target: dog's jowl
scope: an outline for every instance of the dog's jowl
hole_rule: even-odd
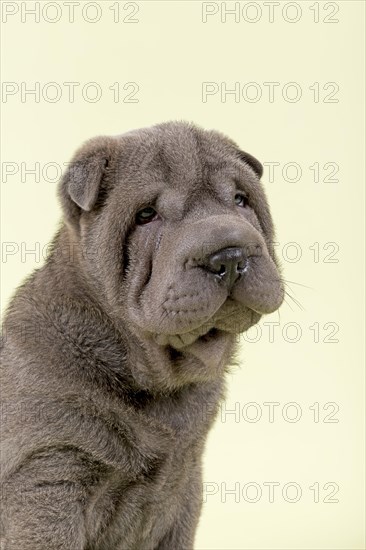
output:
[[[273,248],[273,224],[261,182],[262,165],[224,135],[182,122],[170,122],[112,137],[92,138],[77,151],[58,187],[64,216],[45,264],[28,278],[13,297],[5,316],[1,376],[1,448],[1,550],[192,550],[201,507],[201,458],[207,434],[224,393],[225,374],[234,358],[237,336],[282,304],[284,290]]]

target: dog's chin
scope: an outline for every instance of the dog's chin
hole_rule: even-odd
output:
[[[259,321],[261,315],[253,310],[247,309],[244,316],[243,315],[238,319],[233,316],[229,318],[226,316],[213,318],[192,331],[176,334],[155,334],[153,338],[156,343],[162,346],[168,346],[179,351],[190,351],[191,347],[197,345],[211,347],[218,342],[222,342],[226,339],[231,339],[229,336],[235,336],[247,330]]]

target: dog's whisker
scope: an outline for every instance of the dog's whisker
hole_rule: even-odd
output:
[[[294,311],[294,310],[291,306],[291,304],[286,300],[286,296],[284,299],[284,303],[292,310],[290,311]]]
[[[280,325],[281,323],[281,319],[280,308],[276,310],[277,315],[278,315]]]
[[[297,282],[291,281],[285,279],[281,279],[284,284],[292,284],[303,287],[308,289],[315,290],[315,288],[313,287],[308,286]]]
[[[299,300],[297,299],[293,296],[286,290],[285,291],[286,296],[287,296],[303,311],[305,311],[305,309]]]

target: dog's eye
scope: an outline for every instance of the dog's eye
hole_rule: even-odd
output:
[[[245,208],[248,204],[248,198],[242,193],[237,193],[235,196],[235,204],[240,207],[244,207]]]
[[[136,217],[136,223],[142,225],[140,224],[145,224],[150,222],[157,218],[157,212],[151,207],[147,207],[137,212]]]

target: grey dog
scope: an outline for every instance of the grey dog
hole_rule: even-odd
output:
[[[1,377],[2,414],[1,511],[1,550],[192,550],[201,508],[201,459],[207,435],[225,393],[225,374],[235,358],[237,335],[258,322],[262,315],[275,311],[283,302],[284,288],[273,247],[273,223],[260,179],[263,165],[221,133],[196,127],[192,122],[170,122],[112,137],[97,137],[85,143],[75,154],[57,189],[64,215],[44,265],[28,277],[12,299],[5,315]]]

